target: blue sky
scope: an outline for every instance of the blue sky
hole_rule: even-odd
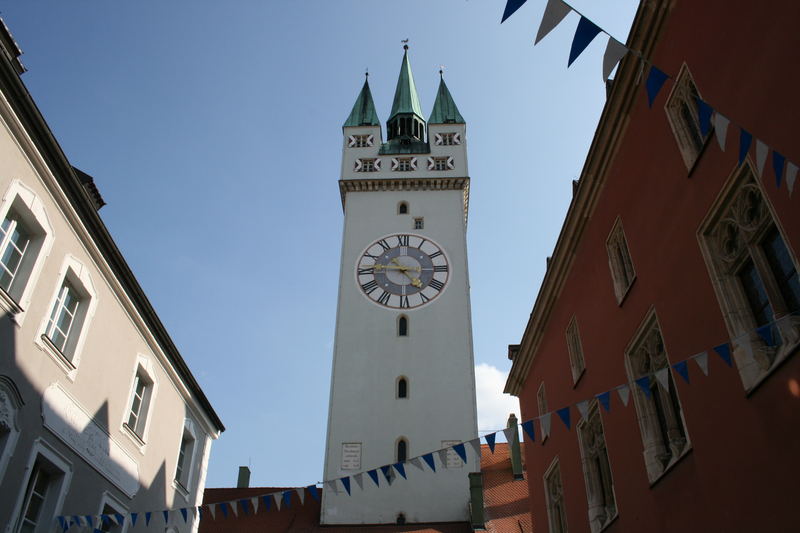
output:
[[[341,165],[342,127],[368,71],[380,121],[387,120],[402,56],[401,39],[410,38],[410,58],[424,113],[430,114],[442,63],[448,86],[467,124],[471,186],[468,238],[480,430],[500,429],[514,401],[500,394],[509,365],[505,347],[520,340],[572,194],[571,180],[578,178],[606,96],[600,67],[606,39],[600,35],[568,70],[567,56],[578,17],[574,12],[537,47],[532,43],[546,0],[529,0],[511,19],[500,25],[505,0],[309,1],[154,1],[124,2],[39,0],[35,2],[0,2],[1,13],[23,51],[28,72],[22,77],[72,164],[93,176],[108,204],[100,213],[176,343],[229,430],[213,446],[206,486],[234,486],[238,465],[251,464],[253,486],[305,485],[321,479],[337,290],[338,272],[319,270],[311,257],[327,257],[332,266],[339,262],[342,214],[337,182]],[[572,5],[624,42],[637,5],[636,0],[574,0]]]

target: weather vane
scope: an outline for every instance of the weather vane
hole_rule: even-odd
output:
[[[445,65],[439,65],[439,69],[440,77],[443,77],[443,72],[445,69]]]
[[[404,44],[403,45],[404,50],[406,50],[409,48],[408,45],[409,39],[407,38],[403,40],[400,41]]]

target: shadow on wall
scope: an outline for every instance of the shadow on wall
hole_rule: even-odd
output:
[[[15,531],[32,471],[39,469],[48,477],[48,487],[40,516],[44,519],[58,515],[96,515],[103,511],[100,507],[104,492],[110,493],[130,511],[154,511],[165,509],[171,504],[181,507],[189,504],[181,502],[168,502],[168,494],[173,493],[165,458],[152,479],[142,480],[136,462],[143,462],[140,455],[136,458],[110,437],[112,425],[108,399],[90,416],[79,407],[61,387],[54,383],[41,390],[23,372],[17,359],[25,352],[19,348],[18,327],[6,311],[0,315],[0,495],[0,533]],[[39,352],[32,348],[28,353],[38,356]]]

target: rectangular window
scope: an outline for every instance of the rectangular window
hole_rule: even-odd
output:
[[[99,530],[105,533],[120,533],[123,531],[123,527],[110,519],[101,521],[100,525]],[[118,511],[107,504],[105,504],[102,509],[102,513],[109,516],[113,516]]]
[[[424,229],[424,218],[420,217],[416,218],[414,218],[414,229],[418,230],[423,229]]]
[[[617,512],[613,483],[601,416],[596,400],[590,408],[586,418],[578,424],[578,430],[580,447],[587,494],[589,523],[592,532],[597,533],[613,520]]]
[[[701,228],[701,246],[715,291],[731,338],[734,357],[745,389],[750,390],[775,369],[778,363],[793,353],[800,340],[800,319],[796,314],[800,305],[800,284],[796,260],[788,248],[749,163],[745,163],[732,177]],[[771,334],[772,341],[769,346],[755,330],[766,326]]]
[[[409,171],[413,170],[412,165],[411,158],[398,158],[398,161],[396,171]]]
[[[11,287],[19,272],[19,270],[31,240],[29,233],[20,222],[17,217],[9,213],[0,224],[0,287],[9,294],[11,291]]]
[[[433,166],[433,170],[439,171],[443,171],[448,170],[447,163],[447,157],[436,157],[432,159],[434,162]]]
[[[563,488],[560,471],[560,467],[557,456],[544,475],[544,484],[549,526],[549,533],[567,533],[566,512],[564,502]]]
[[[442,140],[441,144],[447,146],[451,145],[455,145],[455,133],[442,133],[441,136]]]
[[[137,371],[134,381],[134,385],[130,409],[126,425],[142,440],[149,410],[149,406],[152,390],[152,383],[142,368],[140,367]]]
[[[606,245],[609,261],[609,267],[611,272],[613,284],[617,301],[620,305],[628,292],[635,278],[635,273],[621,221],[618,217],[607,240]]]
[[[543,381],[539,387],[537,393],[537,399],[539,416],[542,416],[548,413],[547,399],[546,396],[545,385]]]
[[[59,291],[49,319],[45,334],[57,349],[69,359],[67,352],[68,342],[75,333],[80,329],[80,325],[76,323],[76,318],[81,299],[74,287],[65,279]]]
[[[573,316],[566,331],[566,335],[568,352],[570,365],[573,379],[573,383],[577,383],[585,369],[585,364],[582,346],[581,342],[576,318]]]
[[[354,142],[355,147],[367,147],[372,146],[370,139],[371,135],[354,135],[355,144]]]
[[[20,533],[34,533],[37,529],[46,519],[43,515],[43,509],[49,494],[51,482],[51,475],[44,470],[39,462],[36,462],[30,476],[24,498],[19,527],[17,531]]]
[[[374,172],[380,169],[376,159],[356,159],[355,172]]]
[[[632,388],[644,449],[644,457],[649,480],[653,482],[657,479],[689,449],[688,435],[678,395],[672,375],[662,335],[654,312],[651,312],[644,322],[637,336],[626,351],[626,364],[630,382],[634,382],[641,378],[646,378],[648,393],[644,392],[638,384]]]
[[[670,96],[666,104],[666,112],[682,157],[688,169],[692,168],[700,154],[710,133],[710,129],[705,137],[701,134],[697,101],[699,97],[699,92],[685,64],[680,71]]]

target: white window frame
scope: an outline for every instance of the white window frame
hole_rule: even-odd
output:
[[[413,229],[415,230],[419,230],[424,229],[424,217],[415,217],[413,220]]]
[[[0,375],[0,447],[0,481],[4,479],[4,475],[10,459],[14,452],[20,434],[19,417],[19,412],[22,407],[23,403],[22,399],[16,386],[8,376]]]
[[[127,408],[123,415],[120,427],[120,431],[130,438],[139,449],[143,454],[146,448],[146,444],[149,440],[149,432],[152,425],[152,418],[156,412],[154,407],[158,389],[158,382],[156,368],[151,358],[143,354],[138,353],[134,365],[130,388],[129,391]],[[128,422],[132,407],[136,384],[139,373],[144,374],[149,383],[148,386],[149,391],[147,401],[142,405],[139,416],[139,420],[144,416],[144,427],[140,435],[132,428],[128,426]],[[145,411],[142,416],[142,410]]]
[[[627,239],[622,224],[621,219],[618,215],[606,241],[606,247],[614,291],[618,304],[622,305],[636,279],[636,273]],[[623,253],[624,257],[620,257],[618,250]]]
[[[542,478],[543,482],[546,508],[548,519],[548,532],[556,531],[553,526],[554,522],[554,518],[552,510],[553,505],[550,497],[549,480],[552,476],[557,475],[559,484],[561,491],[562,507],[564,500],[563,477],[561,474],[559,458],[556,456],[546,470]],[[568,533],[567,513],[564,505],[564,527],[562,533]]]
[[[127,517],[129,510],[121,501],[108,491],[104,491],[101,496],[100,502],[97,515],[108,514],[103,512],[106,505],[112,508],[115,512]],[[127,533],[128,527],[130,524],[130,520],[123,520],[123,524],[121,524],[121,528],[117,533]],[[117,521],[115,517],[113,521]],[[95,529],[100,529],[99,527]]]
[[[742,383],[746,391],[750,393],[776,370],[785,359],[795,352],[800,340],[800,316],[789,314],[782,296],[764,256],[760,241],[774,227],[781,237],[795,268],[798,268],[798,259],[763,186],[762,181],[758,179],[749,157],[742,166],[734,170],[697,231],[698,240],[721,310],[730,337],[733,341],[731,348]],[[774,314],[779,317],[774,326],[783,342],[777,347],[767,346],[755,331],[757,325],[736,271],[748,260],[752,261],[763,285]],[[737,203],[741,200],[746,187],[759,192],[763,211],[761,220],[756,221],[752,227],[745,229],[742,224],[736,224],[743,237],[742,250],[736,252],[734,257],[725,258],[718,241],[723,236],[718,233],[725,222],[737,223]]]
[[[57,277],[57,282],[37,335],[34,340],[37,346],[50,356],[64,372],[71,381],[75,380],[88,332],[98,304],[98,297],[87,267],[82,264],[74,255],[67,254]],[[77,334],[77,338],[71,341],[71,346],[67,353],[63,353],[47,337],[51,315],[64,285],[65,281],[70,283],[82,297],[81,302],[84,306],[79,317],[79,324],[72,323],[70,336]],[[80,330],[75,333],[75,326]]]
[[[54,240],[54,232],[40,197],[31,189],[18,180],[13,180],[0,200],[0,221],[6,218],[9,212],[13,210],[14,214],[21,218],[26,228],[31,234],[31,242],[28,253],[36,253],[35,258],[28,256],[17,275],[26,278],[22,288],[18,289],[19,282],[12,287],[11,295],[0,289],[0,309],[4,310],[11,314],[15,322],[21,326],[31,302],[32,295],[46,258],[50,253]]]
[[[29,479],[39,458],[44,462],[48,463],[46,469],[55,472],[59,478],[52,482],[49,487],[49,491],[42,509],[45,519],[40,521],[34,533],[53,533],[55,517],[61,514],[62,506],[70,485],[74,466],[52,446],[41,437],[33,442],[24,473],[24,483],[21,484],[11,518],[5,529],[6,533],[16,533],[19,528],[22,508],[25,502]]]
[[[181,432],[175,457],[176,459],[172,485],[184,498],[188,500],[189,496],[193,491],[193,477],[196,472],[195,463],[195,459],[200,443],[195,423],[191,419],[186,418]],[[178,469],[181,453],[181,447],[184,437],[188,435],[192,440],[188,454],[184,454],[185,463],[181,466],[182,472],[179,479]]]
[[[692,449],[692,445],[682,403],[678,394],[665,339],[655,309],[651,307],[625,350],[625,365],[636,410],[643,448],[643,455],[648,478],[653,485],[662,477]],[[648,399],[635,380],[641,376],[635,367],[633,359],[637,357],[636,353],[647,341],[652,332],[657,330],[660,337],[666,364],[657,370],[667,369],[669,391],[665,391],[654,375],[650,376],[650,383],[655,383],[656,393],[669,395],[674,390],[678,406],[677,421],[682,424],[685,442],[680,450],[670,450],[671,456],[667,464],[663,464],[659,458],[659,452],[663,445],[660,434],[661,430],[654,407],[653,391]],[[661,403],[671,405],[671,399],[660,396]],[[679,443],[679,439],[674,440],[670,439],[670,448]]]
[[[580,421],[576,426],[582,462],[588,506],[588,518],[592,533],[598,533],[608,527],[618,515],[618,508],[610,462],[602,417],[598,401],[594,400],[588,407],[587,416]],[[595,416],[599,425],[602,440],[610,486],[610,490],[613,507],[609,508],[597,500],[598,495],[605,490],[601,485],[602,481],[594,469],[594,456],[589,456],[588,445],[585,438],[586,433]]]
[[[574,385],[576,385],[583,375],[586,367],[583,348],[576,316],[574,314],[569,323],[565,332],[569,359],[570,366]]]

